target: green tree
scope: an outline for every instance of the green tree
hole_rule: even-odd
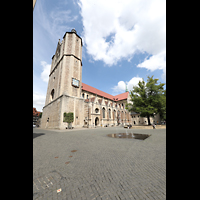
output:
[[[42,116],[42,111],[39,115],[39,118],[43,117]]]
[[[71,128],[71,124],[74,120],[74,114],[72,112],[66,113],[67,112],[64,113],[63,122],[67,122],[68,124],[68,128]]]
[[[161,118],[161,119],[165,116],[166,119],[166,90],[162,87],[166,84],[162,83],[157,84],[159,79],[153,79],[153,76],[151,77],[148,76],[147,83],[143,82],[145,81],[139,81],[138,86],[133,86],[133,90],[131,91],[130,92],[130,97],[133,104],[129,103],[130,104],[126,104],[126,109],[130,112],[139,112],[141,117],[147,117],[148,121],[148,125],[150,125],[150,119],[151,115],[152,117],[156,114],[160,114]]]

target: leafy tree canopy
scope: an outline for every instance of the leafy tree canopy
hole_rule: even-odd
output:
[[[65,111],[64,115],[63,122],[72,123],[74,120],[74,116],[72,112],[66,113]]]
[[[159,83],[158,85],[158,79],[153,79],[153,76],[151,77],[148,76],[147,83],[143,82],[145,81],[139,81],[138,86],[133,86],[133,90],[130,91],[130,95],[132,103],[126,104],[126,109],[130,112],[135,112],[140,113],[141,118],[142,117],[147,117],[148,121],[148,125],[150,125],[150,116],[152,116],[152,117],[156,114],[160,114],[161,119],[165,119],[166,121],[166,90],[164,90],[164,83]]]

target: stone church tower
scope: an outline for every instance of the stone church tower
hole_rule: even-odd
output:
[[[43,108],[43,114],[41,124],[41,128],[52,128],[65,129],[67,123],[63,121],[63,116],[64,112],[74,112],[74,125],[81,126],[83,115],[79,114],[80,112],[83,113],[84,105],[84,100],[81,96],[82,74],[82,38],[76,34],[75,28],[70,32],[66,32],[63,38],[62,42],[58,41],[56,51],[54,56],[53,54],[52,60],[47,91],[45,105]]]
[[[134,112],[130,113],[125,107],[126,103],[130,103],[130,97],[127,88],[124,93],[113,96],[86,84],[82,83],[82,39],[77,34],[74,28],[71,32],[66,32],[63,38],[62,42],[58,41],[56,51],[52,58],[45,104],[43,108],[43,114],[41,120],[41,128],[54,129],[65,129],[68,124],[63,121],[64,117],[64,113],[73,112],[74,116],[74,120],[72,124],[73,127],[86,127],[90,128],[94,127],[123,126],[128,124],[137,125],[143,125],[147,124],[147,119]],[[159,116],[151,119],[151,123],[155,123],[160,121]]]

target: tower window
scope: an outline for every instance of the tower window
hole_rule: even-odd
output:
[[[54,98],[54,88],[51,92],[50,99],[51,102]]]

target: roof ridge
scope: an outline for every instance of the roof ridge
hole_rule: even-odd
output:
[[[95,94],[96,94],[105,98],[109,99],[113,101],[113,100],[115,101],[119,101],[120,100],[125,99],[127,98],[126,94],[130,93],[129,92],[125,92],[114,96],[103,91],[93,87],[87,84],[83,83],[82,84],[82,89],[92,93]],[[117,100],[116,99],[117,97]]]

